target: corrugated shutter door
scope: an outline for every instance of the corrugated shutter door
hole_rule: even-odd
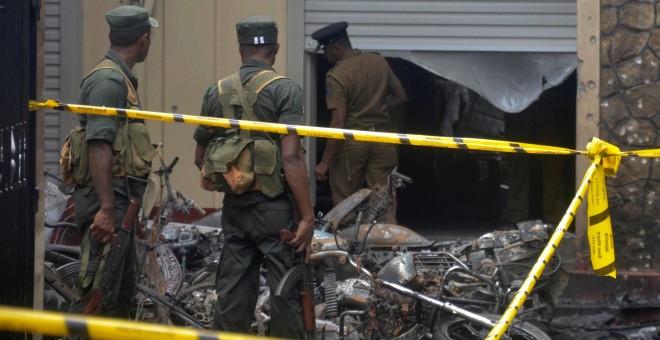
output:
[[[457,0],[451,1],[429,0],[408,1],[392,0],[305,0],[305,48],[312,51],[317,44],[310,36],[312,32],[332,22],[349,21],[349,35],[354,46],[366,50],[452,51],[562,52],[576,52],[577,5],[576,0],[525,1],[521,0],[495,1],[473,0]]]
[[[60,23],[60,0],[45,0],[45,98],[52,98],[56,99],[60,98]],[[46,110],[45,115],[44,148],[45,155],[44,160],[44,170],[55,174],[59,174],[59,150],[60,146],[59,137],[60,130],[59,115],[58,111],[50,110]]]

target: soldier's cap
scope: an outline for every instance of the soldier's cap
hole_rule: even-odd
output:
[[[158,22],[153,18],[149,16],[149,12],[143,8],[138,6],[121,6],[106,13],[105,17],[110,27],[110,31],[121,32],[127,32],[144,30],[145,32],[149,26],[154,27],[158,27]]]
[[[312,33],[311,37],[316,40],[317,40],[318,44],[315,50],[315,52],[331,43],[340,39],[348,36],[347,31],[348,23],[344,21],[334,23],[326,26]]]
[[[277,43],[278,35],[278,30],[277,23],[271,18],[263,16],[249,16],[239,21],[236,25],[237,36],[239,44],[254,45],[268,44]]]

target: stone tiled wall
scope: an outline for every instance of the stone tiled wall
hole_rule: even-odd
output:
[[[625,150],[660,148],[660,0],[601,0],[601,31],[600,138]],[[616,264],[618,271],[660,271],[660,159],[624,157],[617,175],[607,181],[610,207],[615,239]]]

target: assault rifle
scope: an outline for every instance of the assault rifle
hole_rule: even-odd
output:
[[[290,287],[283,286],[282,283],[291,282],[300,282],[299,294],[303,317],[303,325],[305,333],[305,339],[310,340],[315,338],[316,322],[313,300],[313,285],[310,265],[305,262],[305,253],[295,253],[295,260],[296,266],[292,268],[285,274],[276,290],[275,296],[282,296],[289,293]],[[280,239],[286,242],[295,238],[295,233],[285,229],[280,231]],[[299,279],[288,280],[289,277]]]
[[[112,282],[119,270],[119,266],[126,254],[126,250],[131,240],[130,234],[135,222],[141,203],[141,199],[130,199],[128,207],[121,226],[108,254],[105,268],[101,274],[101,278],[99,284],[95,289],[83,312],[84,315],[100,315],[102,308],[108,304],[113,292],[110,289]],[[143,180],[127,175],[127,179]],[[130,186],[126,188],[130,191]]]

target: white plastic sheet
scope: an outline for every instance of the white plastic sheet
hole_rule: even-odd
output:
[[[52,182],[48,180],[45,183],[44,195],[45,201],[45,222],[52,225],[59,222],[66,209],[67,199],[68,201],[68,196],[61,192],[57,186],[57,185]]]
[[[576,53],[531,53],[509,52],[435,52],[413,51],[382,51],[383,56],[402,58],[414,63],[437,75],[467,87],[476,92],[498,108],[509,113],[519,113],[537,99],[544,90],[560,84],[575,70],[577,63]]]

